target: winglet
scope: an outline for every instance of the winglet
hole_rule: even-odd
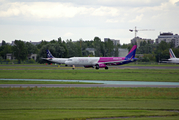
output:
[[[54,58],[54,57],[48,49],[46,51],[47,55],[47,58]]]
[[[130,60],[134,58],[135,58],[136,48],[137,50],[137,45],[134,45],[128,54],[125,58],[125,60],[129,60],[130,58]]]
[[[171,48],[169,50],[170,58],[176,58],[176,57]]]

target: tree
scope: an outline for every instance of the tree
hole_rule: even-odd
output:
[[[103,57],[105,57],[106,53],[105,44],[104,42],[101,42],[100,50]]]
[[[117,45],[116,44],[114,51],[114,56],[117,57],[119,56],[119,50],[117,49],[119,49]]]
[[[60,43],[62,43],[62,40],[60,36],[58,39],[59,44]]]
[[[95,52],[95,56],[100,57],[101,55],[101,51],[100,53],[101,47],[100,49],[101,45],[101,39],[99,37],[95,37],[94,40],[94,44]]]
[[[18,61],[18,63],[22,63],[20,62],[24,60],[27,58],[27,49],[24,42],[20,40],[15,40],[14,44],[15,44],[13,47],[14,55],[15,57]]]
[[[28,42],[26,43],[25,44],[25,45],[27,49],[27,53],[29,54],[33,54],[37,53],[38,49],[37,51],[37,46],[36,46],[29,42]]]
[[[42,49],[40,48],[44,45],[47,45],[49,43],[47,41],[43,40],[42,40],[40,44],[37,45],[37,48],[40,49]]]
[[[106,52],[105,56],[108,57],[109,57],[113,56],[114,52],[114,48],[113,41],[112,42],[109,38],[108,41],[105,42],[105,46]]]
[[[168,51],[170,47],[170,43],[166,43],[165,41],[161,41],[157,46],[156,50],[155,51],[156,57],[156,61],[161,61],[163,59],[168,59],[169,57],[169,52]]]
[[[66,45],[66,47],[68,51],[68,56],[66,57],[79,57],[81,53],[81,49],[80,46],[76,43],[72,42],[71,38],[70,40],[67,40]]]
[[[6,43],[3,39],[2,42],[2,46],[6,45]]]
[[[8,53],[12,53],[12,46],[11,46],[7,44],[5,45],[4,45],[0,47],[0,56],[4,59],[6,59],[6,54]]]
[[[42,46],[40,50],[39,49],[39,53],[37,57],[37,61],[40,63],[43,63],[44,61],[40,59],[42,58],[46,58],[47,56],[46,51],[47,49],[51,52],[53,56],[58,58],[62,58],[66,57],[66,52],[67,52],[65,48],[57,42],[58,43],[49,43],[46,45]]]
[[[173,49],[172,49],[176,57],[179,58],[179,48],[175,48]]]

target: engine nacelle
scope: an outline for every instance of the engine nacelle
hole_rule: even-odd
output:
[[[85,68],[92,68],[94,67],[90,65],[86,65],[86,66],[83,67]]]
[[[96,69],[103,68],[108,69],[108,67],[104,64],[99,64],[101,63],[97,64],[96,65]]]
[[[105,68],[107,66],[104,64],[98,64],[99,66],[99,68]]]

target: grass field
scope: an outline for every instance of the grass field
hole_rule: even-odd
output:
[[[60,119],[69,120],[73,120],[92,119],[99,118],[98,120],[106,118],[118,120],[118,119],[147,120],[151,120],[155,119],[160,120],[179,120],[179,88],[36,88],[38,87],[30,88],[19,88],[0,88],[0,119],[7,120],[19,120],[24,119],[28,120],[51,119],[55,120]],[[99,70],[79,68],[75,70],[71,70],[71,68],[60,68],[51,66],[35,65],[26,65],[14,66],[0,66],[0,78],[28,79],[67,79],[90,80],[96,80],[139,81],[172,81],[179,82],[179,71],[176,69],[148,69],[111,69],[107,70],[101,69]],[[15,82],[0,81],[1,84],[18,84],[22,83],[29,84],[41,84],[38,82],[27,82],[23,81]],[[56,84],[60,82],[44,82],[44,84]]]
[[[168,116],[168,119],[179,119],[179,88],[0,88],[0,118],[7,119],[68,119],[72,119],[101,118],[124,117],[136,116],[134,117],[143,117],[149,119],[147,116],[154,116],[158,119],[157,115],[161,118]]]
[[[165,82],[163,81],[175,82],[179,82],[179,70],[177,69],[169,69],[171,70],[163,69],[115,69],[103,70],[105,69],[97,70],[89,69],[69,70],[65,70],[61,69],[59,70],[0,70],[0,78],[22,79],[53,79],[80,80],[106,80],[111,81],[109,80],[120,81],[158,81]]]

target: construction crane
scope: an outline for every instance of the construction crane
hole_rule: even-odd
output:
[[[137,30],[137,28],[136,26],[134,30],[131,29],[128,30],[131,32],[135,31],[133,32],[135,32],[135,38],[136,38],[138,30],[139,31],[154,31],[154,29],[145,29]]]

